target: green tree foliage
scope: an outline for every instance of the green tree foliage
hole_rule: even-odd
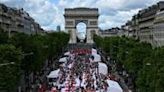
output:
[[[6,44],[4,45],[0,45],[0,90],[6,90],[10,92],[12,92],[17,85],[19,80],[20,74],[20,66],[19,68],[21,60],[22,59],[21,50],[16,48],[16,47],[12,45],[8,45]]]
[[[28,40],[29,42],[25,49],[28,49],[27,52],[24,53],[33,53],[30,55],[25,56],[23,64],[24,63],[30,61],[27,65],[29,65],[29,70],[33,71],[36,72],[34,71],[39,71],[43,66],[43,65],[47,58],[47,52],[44,46],[46,45],[45,43],[45,39],[47,39],[43,36],[39,35],[35,35],[31,36]],[[26,61],[27,60],[29,61]]]
[[[10,39],[8,37],[6,32],[0,31],[0,63],[16,62],[16,64],[12,65],[13,64],[4,67],[4,66],[0,67],[0,91],[1,89],[13,92],[9,90],[11,90],[14,88],[16,88],[18,81],[20,72],[18,71],[23,70],[27,76],[29,74],[32,72],[38,72],[42,69],[44,65],[47,60],[53,62],[55,57],[56,57],[61,53],[63,48],[67,45],[69,38],[68,34],[61,32],[49,33],[42,35],[38,34],[34,35],[29,35],[22,33],[14,33]]]
[[[47,37],[46,36],[47,40],[47,44],[48,48],[47,47],[48,53],[48,57],[47,57],[49,62],[53,62],[54,58],[57,57],[61,52],[62,54],[62,51],[66,46],[68,44],[69,36],[68,34],[62,32],[59,32],[55,33],[50,33],[46,35]],[[53,64],[57,65],[59,63],[56,62]]]
[[[151,56],[146,58],[143,63],[144,63],[142,71],[139,72],[138,77],[136,83],[139,87],[139,90],[142,90],[142,92],[163,92],[164,88],[163,89],[164,84],[164,80],[163,82],[164,76],[164,47],[160,47],[162,48],[157,48],[153,50],[153,53],[151,53]]]
[[[7,32],[4,32],[0,27],[0,44],[4,44],[7,43],[8,39],[8,37]]]
[[[129,51],[128,56],[124,62],[123,60],[123,62],[129,71],[129,72],[136,73],[140,70],[138,69],[141,69],[143,65],[143,62],[145,58],[150,56],[152,49],[150,45],[145,43],[140,43],[142,44],[139,44],[135,46],[133,47],[135,48],[133,48]]]
[[[62,48],[66,46],[68,42],[68,34],[61,32],[57,32],[53,33],[49,33],[44,35],[31,35],[31,36],[26,34],[20,33],[15,34],[10,40],[10,43],[15,45],[17,48],[21,48],[24,54],[24,59],[22,61],[22,68],[26,71],[39,71],[43,66],[45,61],[48,60],[52,62],[53,62],[53,58],[59,54],[62,50]],[[31,53],[33,54],[28,54]]]
[[[65,33],[61,32],[57,32],[59,33],[51,33],[47,34],[47,43],[49,48],[48,49],[49,54],[48,52],[49,59],[53,59],[54,55],[55,55],[61,52],[63,48],[67,45],[69,39],[69,35]]]
[[[164,47],[153,49],[151,45],[147,43],[142,43],[132,38],[120,37],[108,37],[102,38],[98,36],[94,36],[94,39],[98,47],[102,48],[112,59],[115,59],[117,63],[120,63],[124,65],[126,70],[135,77],[135,81],[136,89],[138,92],[163,92],[164,88]]]
[[[28,71],[32,69],[32,66],[31,68],[33,61],[33,56],[34,58],[33,54],[29,55],[27,54],[32,52],[34,51],[32,50],[36,48],[32,48],[33,43],[32,45],[32,38],[31,40],[32,36],[22,33],[17,33],[15,34],[14,34],[10,40],[10,43],[14,45],[18,48],[22,49],[23,53],[24,54],[25,54],[23,59],[21,63],[21,68],[26,71]]]

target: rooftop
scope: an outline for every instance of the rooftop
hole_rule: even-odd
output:
[[[65,8],[65,11],[70,10],[74,10],[72,11],[76,10],[74,11],[79,10],[81,11],[82,10],[86,11],[84,10],[89,10],[98,11],[98,8],[93,8],[81,7],[77,7],[75,8]]]

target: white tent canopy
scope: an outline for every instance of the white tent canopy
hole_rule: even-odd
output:
[[[108,68],[106,64],[101,62],[100,63],[99,61],[98,66],[99,73],[106,75],[108,74]]]
[[[118,83],[112,80],[106,80],[109,86],[108,88],[108,92],[123,92],[122,88],[120,86]]]
[[[94,58],[94,62],[98,62],[101,61],[101,56],[98,54],[93,54]]]
[[[57,78],[59,74],[60,69],[56,69],[58,70],[51,71],[49,75],[46,77],[51,78]]]
[[[59,62],[67,62],[67,57],[62,57],[64,58],[61,58],[60,57]]]
[[[97,50],[92,48],[92,55],[97,54]]]
[[[64,55],[68,55],[68,57],[71,53],[68,51],[69,52],[65,52]]]

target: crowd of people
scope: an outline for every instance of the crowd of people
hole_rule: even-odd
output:
[[[108,68],[106,67],[101,67],[100,63],[105,65],[106,64],[101,62],[101,59],[95,60],[96,56],[95,54],[98,54],[96,50],[94,49],[89,50],[85,49],[75,50],[67,52],[65,56],[66,59],[60,60],[59,59],[60,65],[59,69],[53,71],[53,77],[51,73],[47,76],[47,77],[49,81],[49,87],[48,87],[50,92],[112,92],[114,91],[109,91],[111,86],[113,86],[109,84],[110,80],[116,81],[115,77],[108,73]],[[122,92],[121,86],[119,91],[117,92]]]

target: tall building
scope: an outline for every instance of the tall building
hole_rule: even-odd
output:
[[[35,22],[33,18],[29,16],[29,14],[22,9],[18,9],[7,7],[6,5],[2,4],[0,4],[0,26],[3,30],[8,32],[11,33],[18,32],[22,32],[27,34],[31,34],[42,33],[43,31],[43,30],[38,23]]]
[[[108,37],[117,36],[121,36],[120,32],[122,31],[120,28],[116,27],[117,28],[113,28],[105,30],[100,30],[99,36],[100,35],[102,37]]]
[[[143,41],[150,43],[154,46],[159,46],[159,43],[161,43],[161,40],[159,39],[164,39],[164,35],[161,35],[160,33],[162,32],[158,30],[160,29],[159,26],[160,25],[164,23],[163,21],[160,21],[160,23],[158,23],[158,19],[164,16],[160,11],[164,9],[164,1],[162,1],[158,3],[147,8],[140,11],[138,15],[138,32],[139,38],[142,42]],[[160,35],[156,35],[158,34],[160,34]]]
[[[128,21],[126,24],[121,27],[122,31],[123,31],[122,34],[123,35],[127,36],[128,37],[133,37],[134,34],[132,30],[132,21]]]
[[[60,32],[61,30],[61,28],[59,24],[56,28],[56,31]]]
[[[132,36],[136,38],[137,39],[138,39],[143,42],[147,42],[152,44],[152,46],[164,46],[164,1],[161,1],[156,4],[144,9],[140,10],[137,14],[132,17],[131,24],[127,26],[131,29],[129,29],[127,30],[129,31],[131,30]]]
[[[152,45],[157,46],[164,46],[164,2],[163,5],[160,5],[161,4],[163,3],[159,3],[160,8],[161,9],[157,12],[155,20],[154,19],[153,33],[154,44]]]
[[[160,8],[156,5],[154,5],[150,7],[142,10],[140,11],[139,12],[138,18],[139,30],[138,29],[139,33],[139,39],[142,41],[147,42],[153,44],[153,40],[152,35],[153,28],[155,16],[157,12],[159,9]]]
[[[138,14],[137,14],[133,16],[131,22],[131,30],[132,36],[136,39],[140,38],[139,37],[138,33],[139,35],[139,30],[138,19]]]

